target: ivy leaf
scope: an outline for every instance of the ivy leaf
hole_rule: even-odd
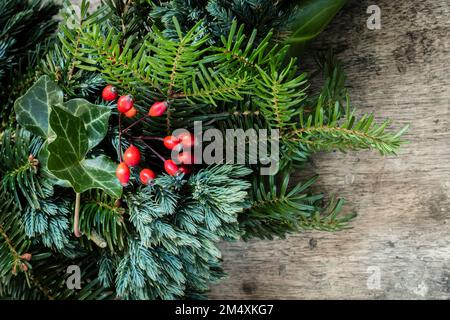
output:
[[[51,130],[49,126],[49,116],[52,106],[63,105],[63,93],[59,87],[46,75],[40,78],[24,95],[15,101],[14,108],[17,120],[20,125],[29,131],[37,135],[46,139],[51,135]]]
[[[25,95],[16,100],[14,107],[19,124],[28,130],[37,135],[49,140],[53,139],[52,129],[49,125],[49,117],[52,107],[57,106],[61,106],[74,115],[81,118],[87,131],[90,149],[98,145],[107,133],[109,116],[111,112],[107,106],[95,105],[83,99],[73,99],[63,104],[63,93],[56,83],[47,76],[42,76],[27,92]]]
[[[311,40],[321,33],[348,0],[304,0],[299,5],[298,13],[296,16],[297,23],[294,24],[294,31],[292,35],[287,41],[298,44],[303,44],[308,41]]]
[[[99,105],[95,105],[83,99],[72,99],[64,104],[68,111],[77,117],[81,119],[86,129],[88,138],[89,148],[90,149],[94,147],[103,140],[107,132],[108,128],[108,123],[111,111],[108,107]]]
[[[120,197],[122,192],[122,188],[115,175],[116,164],[104,155],[93,159],[85,159],[86,155],[89,150],[89,141],[87,131],[81,118],[75,116],[59,107],[53,107],[50,116],[50,125],[56,136],[55,140],[48,145],[49,156],[47,165],[49,170],[60,179],[67,180],[78,194],[90,189],[99,188],[114,197]],[[94,120],[92,125],[96,125]]]

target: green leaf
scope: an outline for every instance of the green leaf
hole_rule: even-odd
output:
[[[56,135],[55,140],[48,145],[49,156],[48,159],[48,168],[54,175],[60,179],[67,180],[78,194],[88,190],[97,188],[102,190],[114,197],[121,197],[122,188],[115,175],[116,164],[104,155],[93,159],[85,159],[86,155],[89,150],[89,141],[87,131],[81,118],[75,116],[59,107],[54,107],[50,115],[50,125]]]
[[[343,7],[347,0],[305,0],[300,3],[298,13],[296,17],[296,22],[294,25],[294,31],[291,37],[286,41],[298,44],[303,44],[319,35],[325,28],[337,13]]]
[[[49,114],[52,106],[63,105],[63,93],[57,85],[47,76],[42,76],[25,94],[25,95],[16,100],[14,107],[18,123],[29,131],[37,135],[46,139],[50,136],[49,118]]]
[[[111,112],[109,108],[105,106],[97,105],[92,104],[87,101],[83,99],[74,99],[65,103],[64,105],[70,113],[77,117],[81,119],[84,125],[87,132],[88,141],[89,145],[89,149],[93,148],[101,142],[107,133],[109,117]]]
[[[47,139],[52,135],[51,125],[49,127],[49,117],[52,107],[57,106],[63,107],[74,115],[81,118],[87,131],[89,143],[89,149],[93,148],[103,139],[107,132],[110,110],[107,106],[95,105],[83,99],[73,99],[63,104],[63,93],[57,85],[47,76],[42,76],[28,91],[25,95],[15,101],[15,107],[18,123],[22,126],[33,133]]]

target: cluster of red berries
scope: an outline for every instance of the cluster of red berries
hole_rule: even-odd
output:
[[[136,146],[132,145],[124,152],[122,162],[117,166],[116,175],[118,179],[123,186],[127,185],[130,179],[130,167],[138,166],[141,160],[141,155],[139,150]],[[188,174],[191,170],[190,165],[196,161],[193,156],[188,150],[180,153],[176,162],[170,159],[164,160],[164,169],[170,175],[177,175],[181,173]],[[190,149],[195,143],[194,136],[187,132],[174,136],[168,136],[162,139],[165,147],[170,150],[177,148],[181,148]],[[127,117],[132,118],[138,113],[134,105],[134,101],[131,95],[124,95],[119,97],[117,104],[118,111]],[[167,109],[168,104],[165,100],[161,102],[155,102],[151,107],[147,116],[155,117],[162,116]],[[118,97],[118,91],[114,86],[108,85],[103,89],[102,98],[106,101],[115,101]],[[145,168],[140,171],[139,177],[142,184],[148,184],[157,176],[151,169]]]
[[[128,118],[132,118],[137,115],[137,110],[134,106],[134,101],[132,95],[124,95],[119,97],[117,104],[118,111],[122,113]],[[166,110],[168,106],[166,100],[161,102],[155,102],[151,107],[148,113],[149,116],[156,117],[161,116]],[[111,85],[107,85],[102,92],[102,98],[106,101],[115,101],[118,97],[118,92],[117,88]]]
[[[176,162],[172,160],[165,160],[164,167],[167,173],[171,175],[175,175],[179,173],[187,174],[191,172],[191,165],[195,163],[195,159],[192,153],[188,151],[183,151],[178,154],[178,158]],[[184,132],[176,136],[166,136],[163,140],[163,144],[167,149],[172,150],[178,148],[181,152],[182,148],[183,150],[190,149],[195,145],[195,138],[190,132]]]
[[[118,166],[116,170],[116,175],[123,186],[127,185],[129,181],[130,177],[130,171],[129,167],[137,166],[141,160],[141,155],[139,149],[132,145],[124,152],[123,161]],[[145,168],[140,171],[139,177],[142,184],[149,184],[152,180],[156,178],[156,174],[149,168]]]

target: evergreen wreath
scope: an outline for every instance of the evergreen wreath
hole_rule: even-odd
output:
[[[320,59],[325,83],[317,95],[308,91],[306,74],[299,70],[297,60],[288,56],[289,46],[282,41],[288,33],[273,34],[271,29],[282,30],[291,23],[292,7],[281,1],[271,7],[272,1],[232,1],[231,14],[220,9],[231,1],[170,1],[159,6],[150,1],[109,0],[90,14],[88,1],[82,1],[78,24],[74,25],[70,2],[65,2],[55,42],[31,74],[35,80],[14,104],[14,117],[9,115],[8,103],[2,105],[2,113],[12,119],[1,133],[0,156],[0,297],[18,299],[156,299],[203,298],[211,283],[224,277],[217,243],[222,240],[283,237],[288,233],[308,229],[333,231],[347,228],[352,215],[338,215],[343,204],[341,198],[325,202],[322,195],[313,194],[308,190],[316,178],[293,186],[289,184],[290,173],[301,166],[316,151],[375,149],[383,155],[394,153],[402,143],[401,136],[405,129],[393,133],[388,130],[389,120],[377,125],[373,115],[356,116],[345,88],[345,77],[338,61],[331,54]],[[192,146],[196,139],[188,132],[184,135],[172,135],[175,129],[184,128],[191,130],[195,121],[204,121],[209,129],[278,129],[280,133],[281,167],[277,176],[259,176],[260,165],[217,164],[212,166],[190,165],[192,158],[187,154],[177,163],[169,161],[171,149],[179,145]],[[67,268],[75,264],[81,269],[81,288],[73,291],[66,286]],[[256,7],[267,19],[257,16],[253,24],[244,25],[240,19]],[[187,18],[183,5],[197,6]],[[45,24],[49,17],[43,15],[38,17]],[[324,27],[318,22],[315,34]]]

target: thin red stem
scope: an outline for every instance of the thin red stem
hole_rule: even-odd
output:
[[[125,133],[134,126],[139,123],[146,119],[149,115],[147,113],[146,115],[137,120],[131,124],[126,128],[123,131],[123,133]]]
[[[160,154],[144,141],[145,140],[140,139],[143,144],[148,148],[158,157],[164,162],[166,161],[166,159],[160,155]]]
[[[164,139],[160,137],[154,136],[130,136],[131,139],[140,140],[154,140],[163,141]]]
[[[118,142],[119,146],[118,149],[120,162],[122,162],[122,146],[121,142],[122,136],[122,126],[121,121],[122,117],[122,113],[119,113],[119,133]]]

